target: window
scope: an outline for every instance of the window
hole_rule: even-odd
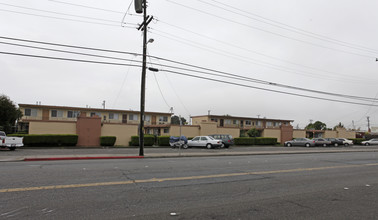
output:
[[[225,120],[225,124],[231,124],[231,120],[227,119]]]
[[[218,122],[218,119],[212,118],[211,117],[211,122]]]
[[[37,115],[37,110],[35,109],[25,109],[25,116],[29,116],[36,117]]]
[[[258,126],[262,126],[262,122],[261,121],[257,121],[256,125]]]
[[[267,122],[266,124],[268,127],[272,127],[272,122]]]
[[[246,121],[245,122],[246,125],[251,125],[252,123],[252,122],[248,120]]]
[[[63,117],[63,111],[61,110],[51,110],[51,117],[61,117],[59,118]]]
[[[151,116],[149,115],[145,115],[145,121],[150,122],[151,120]],[[165,131],[164,133],[166,133]],[[169,133],[168,131],[167,133]]]
[[[109,119],[116,120],[118,120],[118,114],[114,113],[109,113]]]
[[[159,122],[168,122],[168,117],[166,116],[160,116],[159,118]]]
[[[193,141],[199,141],[199,137],[196,137],[191,140]]]
[[[77,111],[67,111],[67,117],[70,118],[75,118],[79,116],[79,112]]]
[[[209,140],[205,137],[201,137],[201,139],[200,137],[201,141],[205,141]]]
[[[92,117],[96,115],[100,117],[101,117],[101,113],[95,112],[91,112],[90,115]]]
[[[239,121],[237,120],[233,120],[233,124],[235,125],[239,124]]]
[[[164,133],[169,133],[169,128],[164,128]]]
[[[132,120],[137,121],[138,119],[138,115],[134,114],[129,114],[129,120]]]

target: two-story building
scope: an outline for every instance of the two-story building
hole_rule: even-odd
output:
[[[117,145],[128,145],[128,142],[131,140],[131,136],[138,135],[138,128],[140,121],[140,111],[104,109],[92,108],[88,108],[61,106],[38,105],[26,104],[19,104],[20,109],[24,115],[18,123],[18,131],[26,131],[30,134],[79,134],[81,129],[88,127],[87,129],[95,129],[95,125],[91,124],[91,126],[83,126],[83,118],[92,118],[99,126],[96,131],[91,132],[103,136],[117,136]],[[171,113],[153,112],[145,112],[145,134],[165,135],[169,135],[170,129]],[[81,126],[77,125],[81,122]]]

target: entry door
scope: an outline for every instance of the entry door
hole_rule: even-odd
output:
[[[223,127],[224,125],[224,120],[222,119],[220,119],[220,127]]]

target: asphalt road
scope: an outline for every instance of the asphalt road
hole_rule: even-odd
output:
[[[139,159],[123,160],[95,160],[32,162],[2,162],[0,168],[0,219],[376,219],[378,215],[378,152],[355,152],[353,153],[335,153],[241,156]]]

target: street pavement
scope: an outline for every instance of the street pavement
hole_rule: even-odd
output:
[[[361,152],[378,152],[378,146],[367,146],[353,145],[355,146],[343,147],[312,147],[314,148],[296,147],[268,146],[234,146],[229,148],[215,149],[198,148],[182,149],[177,148],[173,149],[168,147],[163,148],[159,147],[145,147],[143,156],[139,156],[139,148],[137,147],[122,148],[118,147],[93,147],[89,148],[69,147],[32,147],[34,148],[26,147],[18,148],[16,151],[0,150],[0,162],[21,161],[61,160],[101,159],[130,159],[153,158],[164,158],[185,157],[234,156],[257,155],[291,154],[327,153]]]

